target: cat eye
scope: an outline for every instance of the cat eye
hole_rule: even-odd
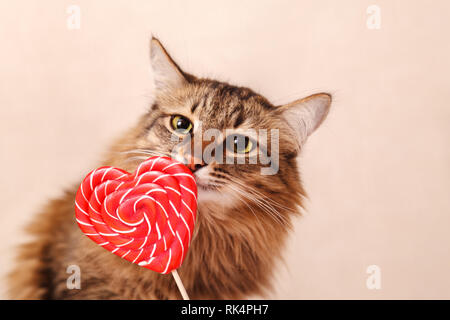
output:
[[[192,130],[193,126],[191,121],[185,117],[180,115],[172,115],[171,118],[170,123],[172,127],[177,133],[184,134],[184,135],[190,133]]]
[[[238,134],[234,134],[226,138],[226,145],[228,149],[229,150],[235,153],[240,154],[245,154],[250,152],[255,149],[256,146],[256,142],[252,139],[247,136],[242,135]]]

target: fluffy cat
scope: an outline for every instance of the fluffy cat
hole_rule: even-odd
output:
[[[280,106],[274,106],[267,99],[251,90],[212,80],[198,78],[183,71],[171,58],[158,40],[153,38],[151,42],[151,57],[155,86],[155,98],[150,111],[142,116],[137,123],[113,145],[102,164],[115,166],[133,172],[142,160],[154,155],[170,155],[177,142],[172,139],[175,131],[180,139],[198,135],[211,127],[223,131],[228,128],[237,133],[247,129],[278,129],[278,171],[271,175],[261,175],[261,169],[272,164],[248,163],[223,164],[216,160],[208,164],[201,160],[197,161],[182,148],[176,156],[187,162],[198,181],[198,212],[196,226],[190,249],[182,266],[178,271],[191,298],[196,299],[240,299],[250,295],[263,294],[270,286],[270,280],[290,227],[292,217],[297,214],[304,194],[297,167],[297,157],[306,138],[318,127],[327,115],[332,97],[324,92]],[[23,299],[177,299],[181,298],[171,275],[162,275],[130,263],[103,249],[81,233],[74,219],[74,197],[78,184],[65,193],[63,197],[49,202],[27,230],[37,239],[20,248],[16,268],[10,276],[11,297]],[[247,150],[262,148],[258,142],[243,135],[235,135],[243,143],[233,145],[236,156],[243,155],[248,159]],[[81,271],[81,289],[66,288],[67,266],[77,264]],[[274,155],[271,143],[265,146],[270,156]]]

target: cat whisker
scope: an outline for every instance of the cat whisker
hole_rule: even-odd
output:
[[[133,156],[135,157],[130,157],[125,160],[125,162],[141,161],[143,161],[149,158],[147,157],[149,156]]]
[[[243,190],[240,187],[236,186],[233,187],[230,183],[228,187],[234,191],[240,194],[241,196],[246,198],[253,203],[264,212],[266,212],[269,216],[273,218],[275,222],[276,222],[283,226],[288,226],[289,224],[285,217],[281,216],[274,208],[270,206],[265,203],[260,199],[254,195]]]
[[[233,182],[240,185],[247,190],[248,190],[258,196],[260,199],[268,204],[273,204],[273,206],[277,207],[286,211],[293,214],[297,213],[297,212],[286,206],[270,198],[266,195],[252,187],[248,185],[246,185],[241,182],[237,180],[235,182],[233,179]]]
[[[242,202],[247,206],[258,221],[258,223],[259,223],[261,227],[262,225],[261,221],[258,217],[254,211],[249,204],[245,201],[245,195],[243,195],[244,197],[234,197],[236,198]],[[235,192],[242,195],[242,190],[239,189],[241,188],[236,188],[231,185],[228,185],[228,187],[229,187]]]
[[[136,153],[137,154],[141,154],[153,156],[155,155],[158,156],[170,156],[170,153],[165,151],[156,150],[142,149],[133,149],[129,150],[120,152],[122,154],[132,154]]]
[[[147,159],[152,156],[170,156],[167,152],[155,150],[143,149],[130,149],[132,150],[128,150],[124,151],[118,153],[122,154],[127,155],[127,159],[125,160],[126,162],[139,161],[143,161]],[[128,156],[130,155],[136,155],[134,156]]]
[[[239,184],[246,190],[247,194],[252,194],[254,199],[256,200],[260,208],[265,208],[265,211],[269,213],[269,212],[278,219],[281,220],[284,224],[289,225],[289,221],[274,208],[268,200],[270,200],[275,203],[279,206],[283,206],[272,200],[265,195],[259,192],[253,188],[247,185],[245,185],[239,181],[233,181],[238,184]],[[288,211],[292,212],[288,207]],[[286,209],[283,210],[286,211]]]

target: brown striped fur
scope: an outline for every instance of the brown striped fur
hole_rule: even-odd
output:
[[[204,299],[244,298],[250,295],[261,294],[270,287],[270,281],[286,237],[291,226],[291,218],[295,215],[304,195],[297,168],[297,156],[305,137],[298,134],[290,121],[285,115],[286,109],[311,107],[309,103],[322,99],[324,108],[316,118],[299,118],[299,124],[308,135],[308,121],[314,123],[309,130],[314,130],[326,115],[330,102],[330,95],[318,94],[286,106],[275,107],[265,98],[251,90],[208,79],[200,79],[181,71],[157,40],[152,39],[152,62],[162,58],[166,64],[162,67],[154,63],[156,90],[155,100],[149,112],[143,115],[137,123],[113,145],[102,164],[120,167],[132,172],[142,160],[137,149],[164,154],[171,151],[175,143],[170,141],[171,133],[167,123],[169,115],[178,114],[203,121],[204,128],[263,128],[280,130],[280,170],[276,175],[264,176],[259,173],[262,165],[238,164],[230,165],[213,163],[208,165],[210,176],[221,194],[230,194],[233,198],[224,205],[220,200],[208,199],[199,202],[198,217],[190,249],[179,273],[191,298]],[[171,276],[158,274],[130,263],[103,249],[82,234],[74,219],[74,197],[77,186],[73,186],[63,197],[49,202],[27,229],[36,239],[21,247],[18,255],[17,266],[10,276],[11,297],[25,299],[179,299],[180,295]],[[266,201],[266,210],[256,202],[240,197],[227,187],[237,180],[254,191],[259,200]],[[81,289],[66,289],[67,266],[77,264],[81,270]],[[158,71],[165,72],[168,65],[174,72],[170,78],[158,83]],[[199,186],[199,197],[209,191]],[[271,206],[277,212],[268,211],[267,206]],[[173,81],[166,87],[164,81]]]

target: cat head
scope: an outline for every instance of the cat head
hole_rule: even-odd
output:
[[[157,39],[153,38],[151,42],[150,55],[155,87],[154,101],[148,113],[142,117],[138,125],[125,140],[126,161],[134,162],[133,166],[150,156],[157,155],[169,156],[185,163],[193,172],[197,181],[200,205],[207,202],[231,206],[245,205],[250,208],[254,206],[273,214],[284,208],[291,210],[299,204],[303,193],[297,168],[297,157],[308,136],[320,125],[327,115],[331,101],[331,96],[323,92],[279,106],[272,105],[266,98],[250,89],[208,79],[198,78],[185,72],[177,65]],[[267,198],[276,199],[268,202]]]

